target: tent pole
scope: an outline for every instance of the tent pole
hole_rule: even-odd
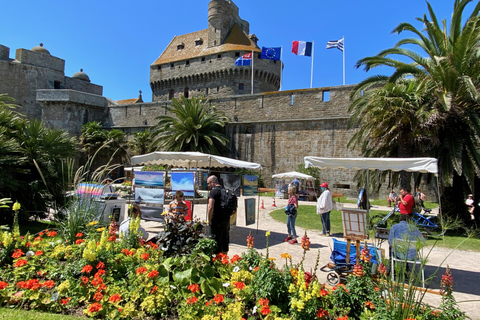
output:
[[[258,235],[259,225],[259,221],[260,199],[260,193],[258,191],[258,184],[257,187],[257,201],[258,199],[257,204],[257,232],[256,232]],[[260,169],[260,174],[261,176],[262,169]],[[246,214],[246,209],[245,212]]]
[[[366,188],[365,192],[366,198],[367,216],[367,221],[366,225],[368,229],[369,222],[368,224],[369,218],[370,207],[369,202],[369,169],[367,169],[366,176]]]

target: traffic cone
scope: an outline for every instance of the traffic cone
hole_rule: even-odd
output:
[[[262,200],[261,204],[260,209],[265,209],[264,205],[264,201]]]
[[[275,198],[274,196],[273,199],[272,207],[276,207]]]

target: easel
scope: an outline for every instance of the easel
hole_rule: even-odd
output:
[[[367,211],[365,210],[358,209],[342,208],[342,217],[344,232],[344,238],[347,240],[346,263],[350,263],[350,249],[353,240],[355,242],[356,252],[356,256],[357,262],[360,256],[361,241],[362,241],[368,238],[365,225]]]

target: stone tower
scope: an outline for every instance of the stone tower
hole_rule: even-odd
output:
[[[244,94],[250,94],[252,90],[252,66],[235,67],[235,61],[241,56],[253,52],[254,65],[253,76],[253,93],[276,91],[280,88],[281,61],[260,59],[261,50],[257,44],[258,38],[253,34],[249,34],[249,23],[239,17],[239,8],[230,0],[211,0],[208,9],[208,29],[202,30],[179,36],[175,36],[161,55],[150,67],[150,83],[152,91],[152,101],[165,101],[174,98],[198,96],[204,96],[213,98]]]

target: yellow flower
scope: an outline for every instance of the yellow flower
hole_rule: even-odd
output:
[[[266,235],[266,237],[270,236],[270,231],[267,231],[265,235]]]
[[[165,216],[166,215],[169,213],[166,211],[164,211],[164,213],[163,211],[161,215]]]
[[[281,258],[288,259],[292,258],[290,257],[292,256],[287,253],[283,253],[282,255],[281,253]]]
[[[16,211],[20,210],[21,206],[20,203],[16,202],[15,202],[12,207],[12,210]]]
[[[100,227],[102,228],[98,228],[97,231],[97,232],[101,232],[105,230],[105,227]]]
[[[88,222],[87,226],[92,226],[98,224],[98,221],[93,221],[89,223]]]
[[[269,260],[274,261],[277,259],[273,257],[269,257]]]

